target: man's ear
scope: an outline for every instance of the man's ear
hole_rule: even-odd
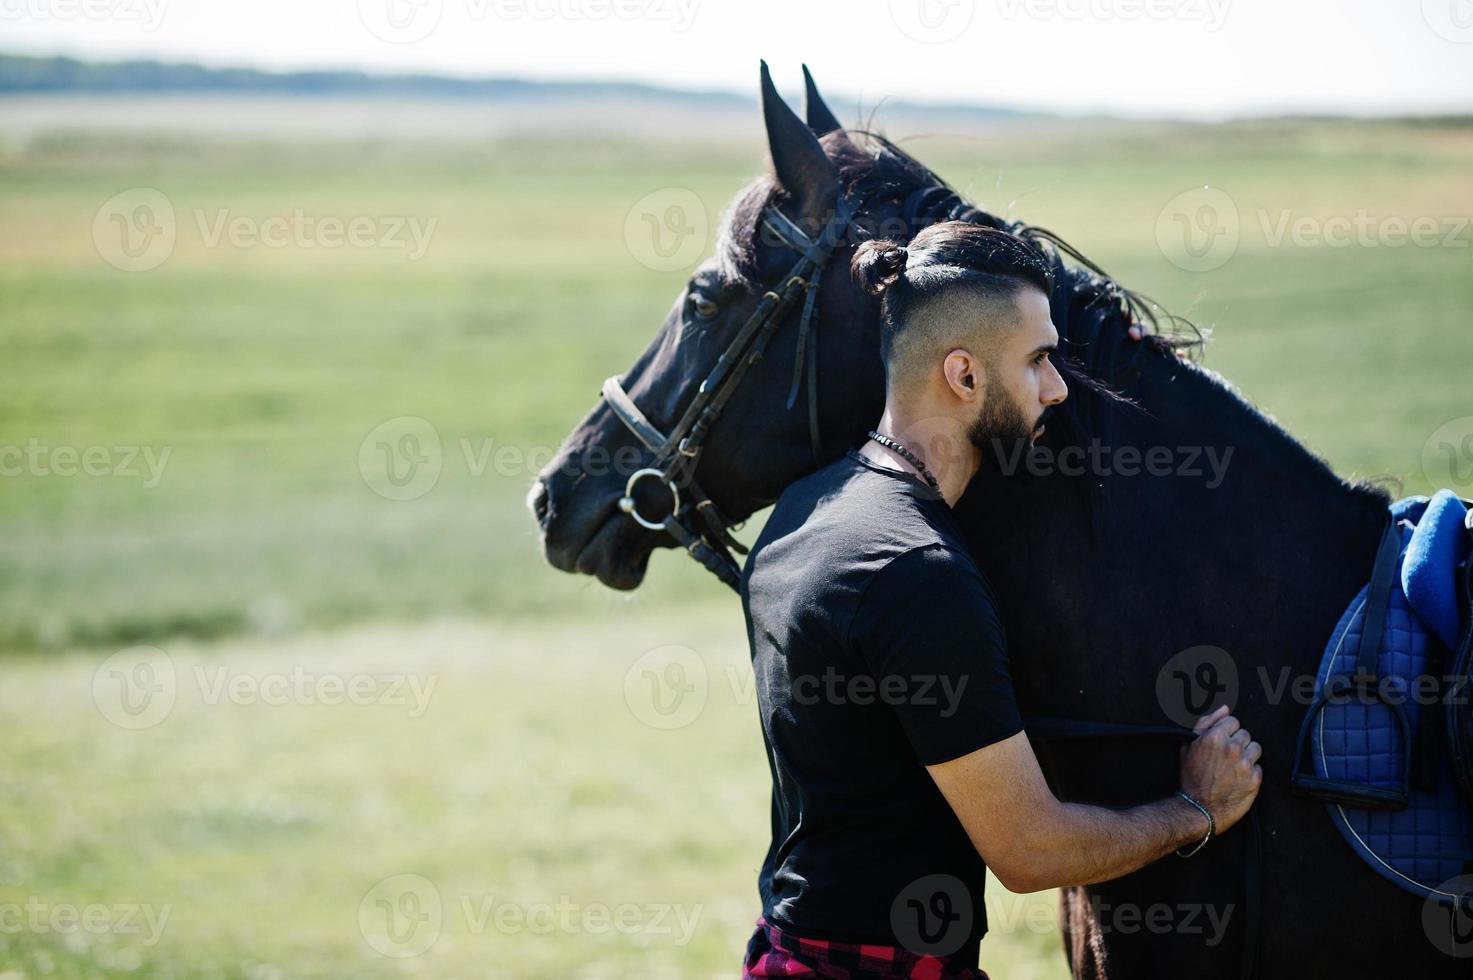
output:
[[[943,374],[953,394],[960,400],[968,404],[974,404],[983,397],[988,380],[983,362],[964,348],[956,348],[949,352],[943,362]]]

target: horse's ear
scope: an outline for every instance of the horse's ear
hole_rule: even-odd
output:
[[[806,63],[802,67],[805,83],[805,115],[808,126],[818,137],[843,128],[836,116],[832,113],[822,98]]]
[[[795,220],[806,219],[815,224],[821,224],[828,217],[838,190],[837,171],[823,150],[814,134],[779,96],[772,82],[767,64],[763,61],[760,69],[761,101],[770,154],[778,183],[794,200],[799,213],[788,215]]]

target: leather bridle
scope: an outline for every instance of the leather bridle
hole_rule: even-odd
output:
[[[730,532],[740,526],[727,520],[695,480],[695,471],[705,438],[748,370],[755,364],[801,295],[803,302],[787,408],[791,411],[806,377],[810,441],[816,465],[824,463],[817,399],[817,354],[815,308],[824,267],[853,227],[853,208],[841,192],[832,215],[819,238],[810,237],[773,205],[763,215],[763,224],[800,256],[776,288],[768,290],[699,386],[678,421],[667,433],[660,430],[636,405],[616,375],[604,380],[602,394],[612,412],[655,457],[651,464],[630,474],[618,506],[643,528],[669,533],[691,556],[730,587],[739,592],[741,571],[732,553],[747,554],[747,549]],[[663,520],[641,515],[634,493],[637,484],[650,478],[665,484],[671,493],[671,511]]]

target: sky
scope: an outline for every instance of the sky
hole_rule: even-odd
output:
[[[69,55],[97,60],[142,57],[277,69],[335,68],[548,78],[618,79],[755,94],[757,60],[766,57],[785,92],[800,85],[799,63],[807,62],[834,103],[861,98],[868,106],[885,97],[1156,117],[1220,118],[1259,113],[1328,112],[1363,114],[1473,112],[1473,0],[268,0],[0,0],[0,52]]]

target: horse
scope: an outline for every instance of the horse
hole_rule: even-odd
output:
[[[1025,715],[1065,721],[1028,730],[1051,785],[1061,798],[1124,806],[1170,795],[1177,787],[1180,742],[1167,736],[1186,703],[1203,712],[1224,699],[1263,745],[1264,785],[1250,817],[1189,859],[1167,857],[1121,879],[1062,890],[1060,916],[1068,967],[1077,978],[1354,976],[1405,972],[1422,977],[1465,976],[1467,967],[1428,941],[1421,902],[1372,872],[1336,835],[1324,805],[1290,790],[1300,706],[1288,694],[1293,679],[1311,675],[1338,617],[1366,581],[1386,522],[1388,495],[1374,485],[1348,482],[1196,360],[1195,330],[1116,282],[1057,234],[970,206],[918,161],[879,135],[841,127],[804,67],[806,110],[801,118],[781,100],[763,63],[760,100],[773,169],[740,191],[723,221],[716,253],[696,268],[649,346],[571,433],[528,495],[550,564],[624,590],[639,586],[654,548],[684,545],[710,566],[733,543],[725,528],[771,504],[787,484],[860,443],[884,405],[878,304],[846,275],[853,245],[870,234],[902,239],[933,220],[976,220],[1029,238],[1044,248],[1056,272],[1051,307],[1072,391],[1037,448],[1023,456],[994,452],[955,509],[970,545],[1001,602],[1017,696]],[[701,444],[664,446],[681,466],[664,466],[659,438],[698,396],[697,381],[774,302],[782,298],[780,321],[701,430]],[[681,486],[700,487],[701,521],[674,521]],[[593,451],[654,463],[634,472],[584,465]],[[648,427],[642,435],[629,426],[631,405]]]

